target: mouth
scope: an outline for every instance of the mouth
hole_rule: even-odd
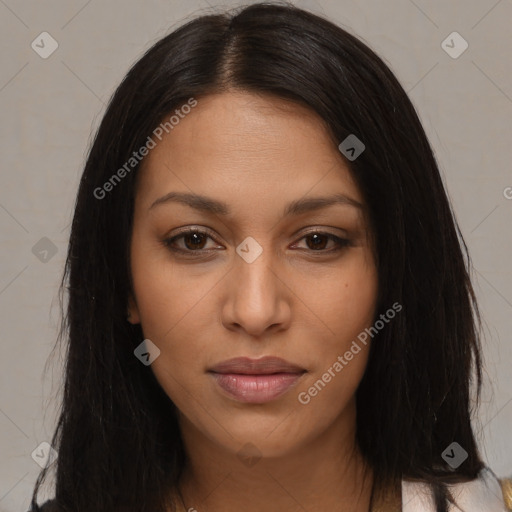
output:
[[[272,356],[266,356],[258,359],[253,359],[246,357],[239,357],[227,360],[217,364],[208,370],[212,372],[222,374],[227,374],[266,375],[280,373],[301,373],[306,370],[298,366],[281,358]]]
[[[308,371],[281,358],[267,356],[259,359],[252,359],[243,357],[231,359],[218,364],[210,369],[209,373],[222,391],[227,396],[240,402],[251,403],[265,403],[276,399],[284,394],[297,384],[301,378]]]

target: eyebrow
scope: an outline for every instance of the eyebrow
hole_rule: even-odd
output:
[[[231,210],[227,204],[209,197],[192,193],[185,193],[171,192],[154,201],[148,210],[150,210],[158,205],[171,203],[173,202],[183,204],[202,212],[225,216],[231,215]],[[364,208],[361,203],[343,194],[334,194],[326,197],[312,197],[304,198],[293,201],[286,205],[284,212],[284,217],[301,214],[328,207],[337,204],[346,205],[363,210]]]

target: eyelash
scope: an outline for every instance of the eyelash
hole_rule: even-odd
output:
[[[197,253],[198,255],[217,250],[215,249],[203,249],[193,250],[177,248],[172,245],[175,241],[188,235],[194,234],[203,235],[213,240],[213,238],[209,232],[193,228],[184,231],[172,237],[162,240],[163,245],[173,252],[176,253],[184,254],[190,257],[196,257],[192,254]],[[299,241],[313,235],[319,235],[327,237],[328,239],[337,243],[338,247],[334,249],[325,250],[304,249],[307,251],[321,255],[329,254],[340,251],[350,245],[350,240],[339,237],[335,235],[318,230],[306,233]]]

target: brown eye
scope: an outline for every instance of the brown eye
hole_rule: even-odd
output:
[[[199,249],[203,249],[204,244],[207,238],[206,234],[195,232],[187,234],[182,236],[185,245],[187,249],[192,249],[190,250]]]
[[[172,251],[186,255],[190,255],[211,252],[212,248],[205,248],[208,239],[213,240],[209,233],[196,229],[190,229],[175,236],[165,239],[162,243]],[[313,232],[303,236],[301,240],[306,240],[306,248],[303,250],[324,254],[339,251],[350,245],[350,240],[341,238],[330,233],[318,232]],[[329,242],[333,243],[334,247],[329,247]]]
[[[311,242],[307,244],[309,249],[318,250],[325,249],[325,247],[330,239],[325,235],[316,233],[304,237]]]
[[[163,240],[163,244],[172,251],[183,253],[191,253],[211,250],[205,247],[208,239],[212,239],[209,233],[196,229],[190,229],[175,236]]]
[[[306,240],[306,245],[309,250],[313,252],[322,252],[326,253],[340,250],[350,245],[350,240],[341,238],[330,233],[314,232],[306,235],[301,240]],[[335,247],[333,248],[327,248],[329,242],[333,242]]]

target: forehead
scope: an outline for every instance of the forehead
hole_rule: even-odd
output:
[[[316,113],[304,106],[281,98],[238,91],[232,91],[198,98],[197,105],[166,133],[145,158],[138,177],[138,194],[146,204],[168,191],[178,189],[185,192],[206,193],[228,200],[235,194],[240,198],[265,198],[277,204],[285,199],[284,195],[296,198],[311,193],[342,192],[362,203],[362,198],[347,166],[323,121]]]

